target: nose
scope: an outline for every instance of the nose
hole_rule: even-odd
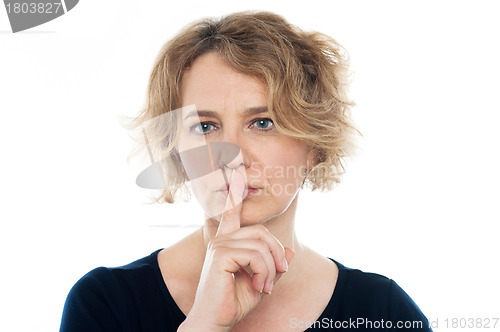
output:
[[[252,159],[250,154],[250,150],[248,146],[249,142],[244,138],[237,134],[233,135],[224,135],[224,141],[234,144],[238,146],[240,150],[238,155],[232,160],[224,165],[231,169],[235,169],[241,166],[248,168],[252,165]]]
[[[243,165],[245,165],[245,163],[242,151],[240,146],[240,149],[239,154],[236,156],[237,157],[225,165],[227,167],[231,169],[235,169]],[[247,166],[244,167],[247,168]]]

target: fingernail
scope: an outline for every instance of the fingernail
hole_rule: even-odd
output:
[[[274,280],[272,281],[271,282],[269,289],[268,295],[271,295],[271,292],[273,288],[274,282]]]
[[[288,263],[286,259],[286,256],[283,260],[283,266],[285,270],[285,272],[288,271]]]
[[[260,294],[262,294],[265,286],[265,280],[264,283],[262,285],[260,292]]]

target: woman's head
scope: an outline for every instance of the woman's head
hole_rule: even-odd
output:
[[[265,89],[267,110],[277,130],[283,135],[303,142],[313,153],[313,161],[308,169],[306,183],[313,189],[330,189],[334,183],[338,182],[344,169],[343,161],[354,146],[353,141],[356,130],[351,124],[349,110],[352,104],[347,98],[347,57],[342,47],[331,38],[319,33],[304,32],[288,23],[278,15],[265,12],[244,12],[230,15],[218,20],[207,19],[189,25],[163,47],[156,61],[149,82],[147,106],[132,124],[138,127],[147,126],[150,147],[159,152],[158,157],[164,159],[176,151],[180,132],[175,119],[169,123],[149,121],[183,106],[182,86],[184,76],[198,59],[207,54],[216,54],[222,62],[237,72],[256,79]],[[167,186],[160,199],[173,203],[175,192],[184,185],[185,178],[180,163],[163,164],[168,175]]]

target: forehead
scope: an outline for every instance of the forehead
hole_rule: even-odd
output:
[[[203,55],[196,59],[188,70],[184,73],[181,84],[181,88],[182,106],[195,104],[197,109],[208,109],[222,112],[228,109],[238,110],[239,111],[253,107],[258,107],[267,105],[267,90],[265,84],[258,78],[250,75],[238,72],[225,63],[223,59],[215,53],[211,52]]]

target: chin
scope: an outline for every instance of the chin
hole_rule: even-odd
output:
[[[254,225],[259,224],[264,224],[270,221],[284,212],[284,210],[276,211],[271,211],[271,208],[260,205],[256,206],[256,205],[245,204],[247,203],[245,201],[242,208],[242,211],[240,223],[242,227]]]

